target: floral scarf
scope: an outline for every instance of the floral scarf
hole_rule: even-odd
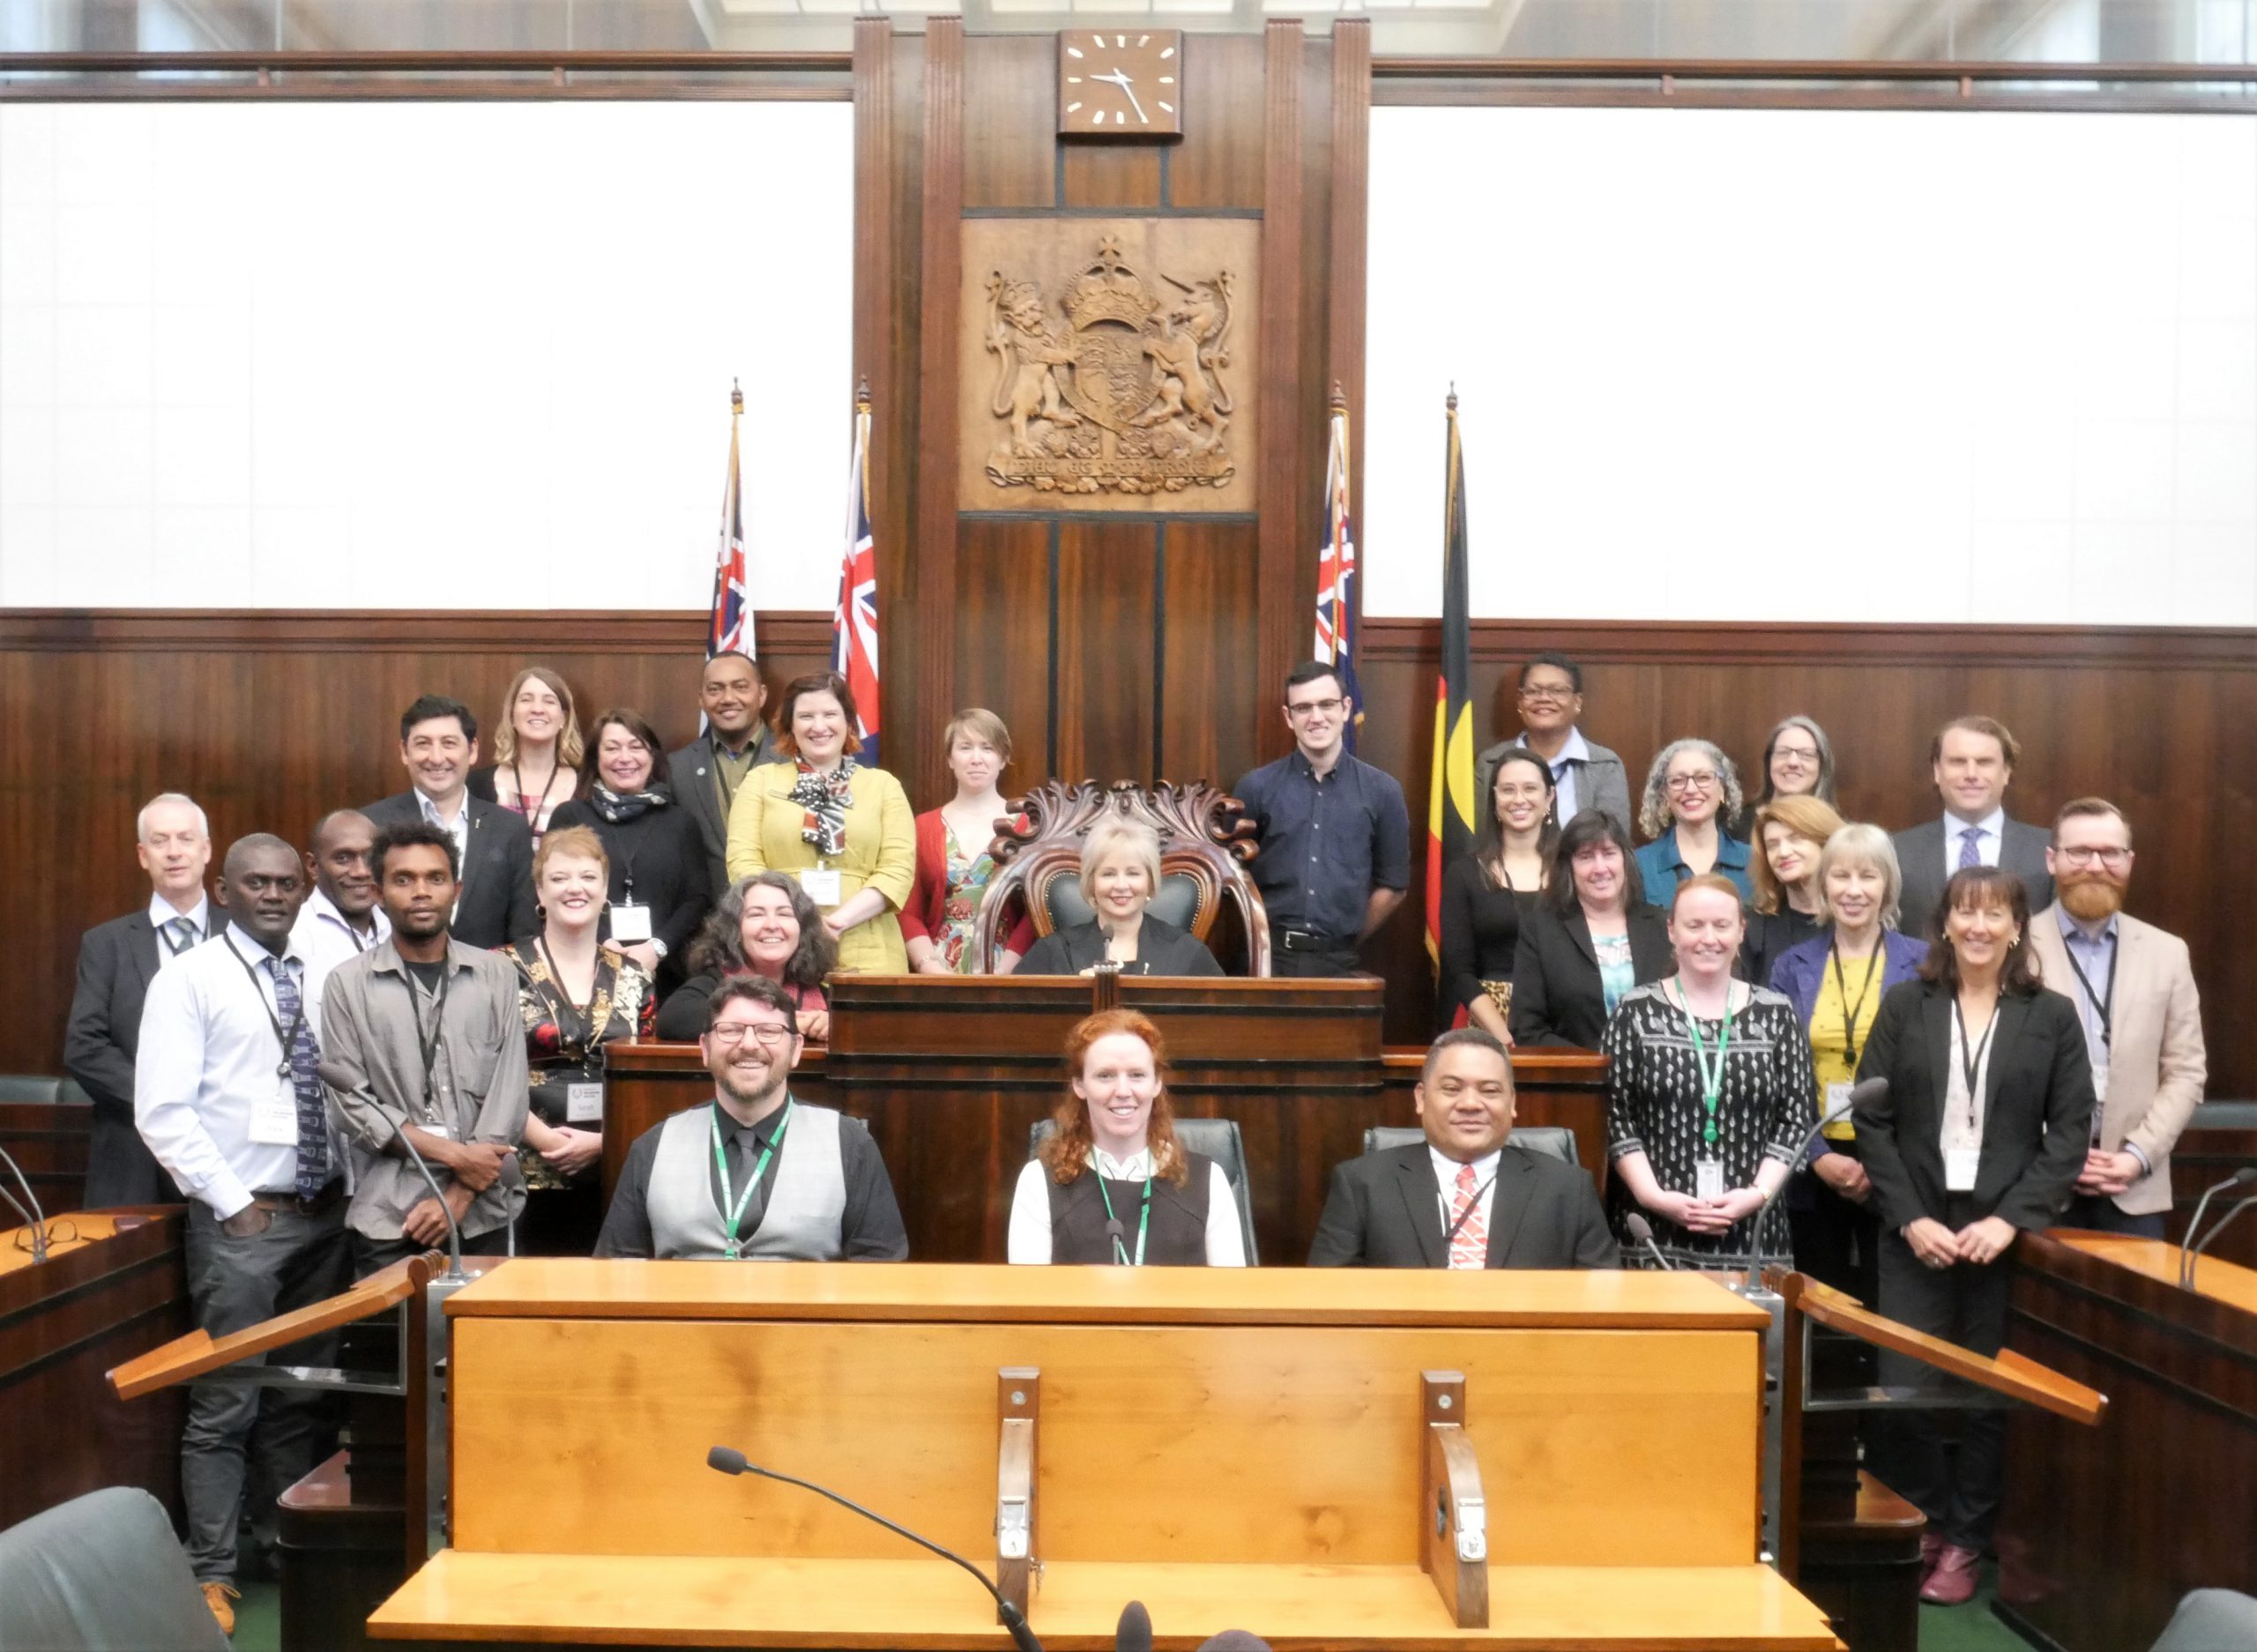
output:
[[[672,800],[670,787],[665,781],[655,782],[646,790],[622,795],[599,781],[591,790],[589,802],[600,817],[608,823],[618,824],[634,820],[650,809],[667,806]]]
[[[788,796],[805,810],[801,836],[822,858],[838,857],[844,852],[845,831],[845,814],[851,804],[851,778],[857,766],[853,755],[845,755],[836,770],[827,774],[812,770],[802,761],[799,765],[797,780]]]

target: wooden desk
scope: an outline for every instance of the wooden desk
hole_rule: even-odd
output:
[[[2178,1249],[2164,1243],[2060,1230],[2017,1242],[2008,1345],[2110,1394],[2110,1413],[2098,1429],[2075,1427],[2037,1413],[2017,1413],[2011,1427],[2000,1547],[2020,1557],[2034,1597],[1999,1608],[2070,1652],[2109,1652],[2150,1644],[2186,1589],[2205,1585],[2257,1589],[2257,1271],[2206,1257],[2194,1292],[2177,1288]]]
[[[32,1263],[27,1228],[0,1230],[0,1416],[10,1420],[0,1430],[0,1529],[93,1489],[117,1485],[142,1485],[178,1514],[178,1445],[185,1415],[184,1394],[130,1407],[117,1401],[105,1383],[106,1370],[185,1332],[192,1321],[184,1259],[185,1212],[170,1206],[126,1211],[69,1212],[49,1218],[50,1251],[44,1264]]]
[[[974,1584],[881,1529],[796,1488],[710,1471],[706,1449],[727,1443],[769,1467],[829,1485],[990,1566],[995,1558],[999,1370],[1039,1370],[1033,1556],[1045,1565],[1031,1615],[1054,1647],[1107,1647],[1121,1603],[1134,1595],[1152,1606],[1166,1646],[1190,1646],[1235,1621],[1287,1646],[1831,1646],[1820,1614],[1754,1559],[1764,1313],[1694,1274],[1390,1273],[826,1264],[779,1267],[516,1259],[453,1298],[454,1542],[371,1619],[377,1637],[800,1646],[985,1647],[1006,1644]],[[1464,1427],[1489,1487],[1492,1628],[1462,1632],[1420,1569],[1421,1372],[1464,1373]]]

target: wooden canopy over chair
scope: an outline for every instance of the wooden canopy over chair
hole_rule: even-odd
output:
[[[1244,867],[1256,852],[1252,839],[1234,837],[1239,801],[1204,781],[1181,786],[1164,782],[1148,790],[1128,780],[1105,786],[1090,780],[1075,785],[1049,780],[1011,805],[1015,818],[1001,821],[991,852],[998,866],[983,900],[976,941],[981,971],[993,971],[1013,897],[1024,902],[1040,936],[1090,917],[1077,886],[1083,843],[1091,829],[1107,815],[1140,822],[1156,830],[1161,844],[1161,887],[1151,904],[1153,914],[1206,941],[1225,906],[1234,907],[1247,935],[1247,975],[1266,978],[1270,972],[1270,943],[1263,903]]]

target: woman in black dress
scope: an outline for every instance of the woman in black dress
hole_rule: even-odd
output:
[[[1559,830],[1551,816],[1557,788],[1548,764],[1525,746],[1514,745],[1501,753],[1474,846],[1445,871],[1441,921],[1441,1018],[1445,1025],[1464,1023],[1480,1027],[1508,1046],[1512,972],[1523,911],[1545,888],[1546,864]]]

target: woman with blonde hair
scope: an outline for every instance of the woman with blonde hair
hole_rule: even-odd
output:
[[[1124,973],[1169,976],[1220,976],[1224,971],[1203,943],[1187,932],[1152,915],[1147,910],[1159,886],[1162,867],[1158,833],[1143,822],[1109,814],[1091,829],[1084,840],[1079,885],[1083,899],[1096,915],[1091,921],[1066,926],[1036,942],[1017,969],[1020,975],[1091,974],[1099,964],[1117,964]]]
[[[1228,1178],[1215,1161],[1181,1148],[1174,1131],[1166,1046],[1157,1025],[1138,1011],[1119,1008],[1085,1017],[1069,1031],[1064,1048],[1069,1086],[1054,1115],[1054,1131],[1017,1179],[1009,1222],[1007,1254],[1010,1263],[1111,1263],[1118,1265],[1247,1265],[1240,1217]]]
[[[1812,795],[1779,798],[1759,806],[1753,817],[1751,871],[1754,891],[1741,959],[1743,979],[1757,985],[1768,985],[1772,965],[1787,949],[1821,933],[1817,875],[1821,852],[1844,822],[1831,806]]]
[[[1000,820],[1009,813],[998,785],[1013,752],[1009,730],[998,715],[980,707],[958,711],[943,730],[942,746],[957,789],[949,804],[915,816],[916,876],[911,897],[899,916],[911,967],[920,973],[966,974],[980,972],[974,941],[983,900],[997,867],[991,852]],[[1010,973],[1034,941],[1032,926],[1021,910],[1000,948],[996,973]]]
[[[577,796],[585,748],[571,690],[561,674],[537,665],[520,671],[510,682],[493,737],[494,763],[472,770],[467,781],[469,793],[525,818],[537,847],[556,807]]]

